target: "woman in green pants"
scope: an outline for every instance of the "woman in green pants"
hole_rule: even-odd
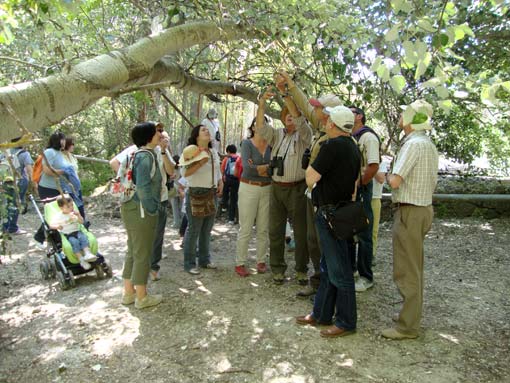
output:
[[[132,139],[137,148],[134,157],[132,177],[136,187],[136,191],[132,199],[121,205],[121,215],[128,235],[127,245],[128,249],[126,254],[122,276],[124,281],[124,293],[122,299],[122,304],[127,305],[134,303],[136,308],[141,309],[159,304],[162,300],[162,295],[148,295],[146,287],[150,270],[152,249],[160,206],[161,184],[161,175],[154,150],[160,141],[162,129],[152,122],[136,124],[131,133]],[[152,171],[154,166],[157,171]]]

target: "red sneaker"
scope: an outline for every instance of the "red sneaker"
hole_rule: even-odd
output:
[[[247,269],[246,269],[244,265],[240,265],[235,267],[235,272],[241,277],[246,277],[250,275],[250,274]]]
[[[266,272],[267,271],[266,264],[264,263],[258,263],[257,266],[257,272],[260,274],[262,274]]]

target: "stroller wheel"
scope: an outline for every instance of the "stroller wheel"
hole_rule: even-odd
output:
[[[97,279],[101,280],[105,278],[105,273],[103,269],[102,265],[96,265],[95,267],[96,275]]]
[[[113,271],[111,265],[109,261],[105,259],[105,260],[102,266],[104,272],[108,278],[112,278],[113,276]]]
[[[50,268],[49,273],[50,278],[55,278],[56,276],[57,269],[54,257],[51,257],[49,261]]]
[[[56,275],[59,285],[62,290],[67,290],[68,286],[65,279],[64,275],[61,271],[57,271]]]
[[[44,280],[48,280],[49,278],[49,263],[47,259],[41,261],[39,266],[41,274],[42,279]]]
[[[69,279],[67,281],[68,286],[71,288],[75,287],[76,285],[75,278],[74,280],[74,275],[71,270],[68,269],[68,273]]]

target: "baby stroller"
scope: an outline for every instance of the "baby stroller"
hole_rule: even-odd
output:
[[[29,198],[33,205],[38,216],[43,224],[47,241],[47,245],[46,258],[40,262],[40,270],[42,278],[45,280],[56,278],[62,290],[66,290],[75,286],[75,281],[74,276],[85,274],[94,270],[98,279],[111,278],[113,274],[111,266],[107,260],[98,252],[98,245],[97,240],[94,235],[87,230],[84,225],[80,225],[80,229],[88,238],[91,252],[98,258],[89,264],[93,267],[87,270],[82,267],[72,251],[71,245],[66,237],[57,230],[50,229],[48,223],[53,215],[58,213],[60,209],[56,200],[45,204],[44,207],[44,218],[41,213],[33,196],[29,194]]]

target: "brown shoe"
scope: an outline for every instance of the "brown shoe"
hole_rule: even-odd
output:
[[[319,324],[316,320],[311,314],[307,314],[309,315],[302,316],[298,316],[294,319],[296,319],[296,323],[300,325],[307,325],[316,326]]]
[[[354,334],[356,330],[347,330],[343,328],[340,328],[334,325],[320,331],[320,336],[322,337],[329,338],[342,337],[348,335]]]

